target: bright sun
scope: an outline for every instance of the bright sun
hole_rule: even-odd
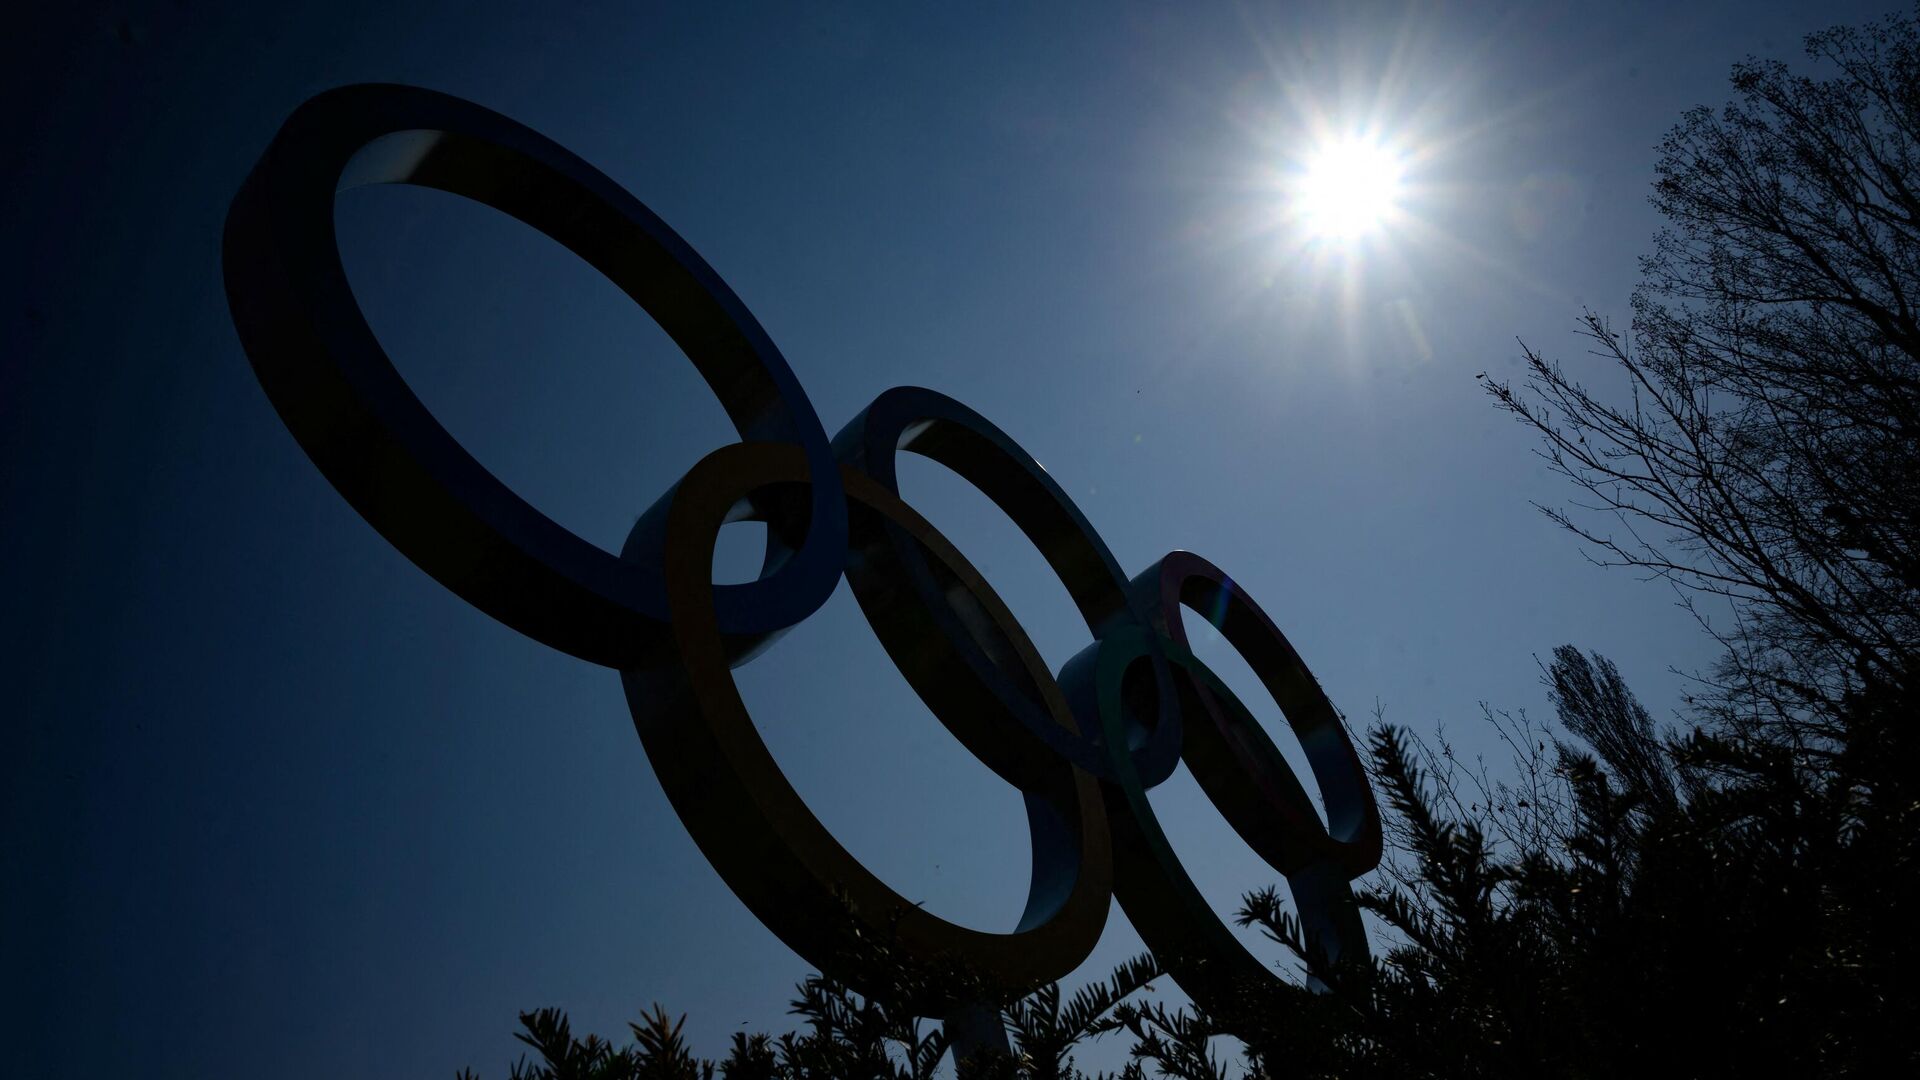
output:
[[[1349,240],[1369,234],[1388,221],[1398,209],[1402,172],[1398,156],[1376,142],[1351,137],[1322,143],[1308,158],[1298,179],[1295,197],[1295,210],[1311,234],[1324,239]]]

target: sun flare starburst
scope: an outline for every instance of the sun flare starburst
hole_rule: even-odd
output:
[[[1380,143],[1355,136],[1324,142],[1307,155],[1294,192],[1294,209],[1308,231],[1320,239],[1349,240],[1368,235],[1390,221],[1398,210],[1404,168],[1398,155]]]

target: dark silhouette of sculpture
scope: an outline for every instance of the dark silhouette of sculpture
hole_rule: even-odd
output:
[[[430,575],[495,618],[556,649],[619,670],[646,754],[683,822],[723,879],[762,921],[808,961],[856,986],[881,978],[925,988],[913,1007],[978,1027],[979,1001],[1022,993],[1070,974],[1095,946],[1114,894],[1156,957],[1197,1001],[1226,1002],[1244,983],[1275,977],[1241,947],[1197,892],[1156,823],[1146,793],[1184,761],[1233,828],[1288,880],[1308,932],[1335,958],[1364,959],[1367,947],[1348,883],[1380,860],[1381,824],[1365,772],[1336,712],[1276,625],[1221,571],[1194,554],[1176,551],[1130,580],[1063,490],[1006,434],[967,407],[929,389],[890,388],[830,440],[780,351],[715,272],[663,222],[599,171],[539,134],[479,106],[423,89],[366,85],[329,90],[290,116],[235,197],[224,236],[225,283],[239,336],[275,408],[322,472],[373,527]],[[397,374],[354,303],[333,237],[334,192],[372,182],[434,186],[499,208],[565,244],[635,298],[680,346],[723,404],[743,441],[711,453],[640,517],[617,559],[552,522],[491,475],[445,431]],[[757,736],[730,674],[823,604],[844,573],[881,643],[937,718],[1026,800],[1033,842],[1032,888],[1023,918],[1005,935],[965,929],[908,902],[858,863],[805,807]],[[976,486],[1012,518],[1061,578],[1088,625],[1091,643],[1055,675],[978,571],[900,497],[894,461],[905,450],[940,461]],[[1329,828],[1243,703],[1187,649],[1182,604],[1204,615],[1248,661],[1287,716],[1327,797]],[[744,585],[710,583],[711,551],[720,526],[744,518],[767,523],[762,576]],[[885,942],[890,972],[862,969],[861,943]]]

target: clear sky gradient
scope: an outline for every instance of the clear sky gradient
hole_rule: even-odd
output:
[[[555,1003],[600,1032],[660,1000],[710,1054],[739,1026],[785,1031],[791,986],[807,969],[729,894],[676,821],[646,762],[615,675],[532,643],[457,599],[398,555],[331,489],[279,422],[237,344],[220,282],[219,239],[228,200],[283,118],[311,93],[356,80],[412,82],[469,98],[529,124],[596,164],[664,217],[728,280],[785,352],[830,433],[890,385],[928,385],[989,415],[1047,465],[1133,573],[1172,548],[1193,548],[1228,570],[1275,617],[1349,717],[1390,719],[1498,758],[1478,705],[1545,710],[1536,657],[1567,641],[1608,654],[1662,716],[1713,648],[1662,587],[1596,568],[1528,504],[1567,496],[1475,378],[1515,376],[1521,338],[1610,383],[1571,332],[1583,306],[1621,317],[1657,220],[1645,200],[1659,137],[1688,105],[1725,101],[1727,66],[1748,53],[1794,59],[1805,31],[1879,14],[1881,5],[876,5],[870,10],[791,5],[214,3],[44,5],[6,36],[0,167],[0,732],[0,1070],[14,1076],[435,1076],[469,1063],[503,1076],[516,1010]],[[351,190],[338,203],[342,252],[369,319],[418,393],[482,461],[558,521],[612,550],[658,493],[733,432],[702,382],[647,316],[551,241],[491,211],[433,191]],[[825,608],[739,675],[765,739],[820,817],[886,880],[938,913],[985,929],[1009,928],[1024,898],[1027,846],[1019,800],[933,721],[886,659],[844,587]],[[1056,666],[1086,638],[1062,588],[1006,518],[940,466],[909,461],[904,493],[984,570]],[[1327,127],[1367,129],[1408,156],[1401,218],[1359,245],[1312,242],[1285,214],[1284,178]],[[1222,910],[1273,880],[1181,772],[1154,799],[1190,870]],[[715,562],[723,580],[752,573],[752,526],[734,527]],[[1139,947],[1117,908],[1088,976]],[[1234,685],[1252,681],[1216,643],[1202,645]],[[1269,699],[1243,694],[1276,732],[1284,727]]]

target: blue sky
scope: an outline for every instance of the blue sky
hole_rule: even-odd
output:
[[[1227,568],[1284,628],[1337,704],[1495,755],[1478,705],[1546,710],[1534,658],[1567,641],[1606,653],[1659,713],[1713,649],[1662,587],[1596,568],[1528,504],[1567,496],[1475,379],[1516,374],[1520,338],[1608,382],[1571,332],[1583,306],[1620,317],[1657,221],[1645,200],[1658,138],[1686,106],[1725,100],[1727,65],[1749,53],[1793,59],[1805,31],[1880,14],[1882,6],[1528,4],[808,7],[478,4],[135,4],[40,13],[6,44],[0,317],[0,629],[9,744],[0,781],[0,1037],[19,1076],[443,1074],[468,1063],[502,1076],[516,1009],[556,1003],[603,1032],[657,999],[712,1053],[737,1026],[777,1030],[803,963],[756,923],[705,864],[657,788],[614,677],[495,624],[413,568],[335,495],[278,421],[238,347],[220,285],[219,234],[229,198],[286,113],[319,89],[373,79],[431,86],[506,112],[592,161],[664,217],[727,279],[784,351],[831,433],[888,386],[922,384],[966,401],[1020,440],[1079,502],[1129,573],[1182,546]],[[702,382],[647,316],[556,245],[494,212],[432,191],[370,188],[339,200],[341,250],[366,313],[411,385],[481,460],[558,521],[607,548],[688,465],[735,436]],[[769,746],[822,819],[895,888],[970,926],[1005,928],[1025,897],[1026,839],[1018,799],[933,721],[886,659],[845,591],[738,676]],[[1312,243],[1285,216],[1284,178],[1319,126],[1367,128],[1407,155],[1403,218],[1359,245]],[[983,569],[1056,666],[1085,641],[1065,592],[1007,519],[940,466],[909,460],[903,492]],[[1273,879],[1181,773],[1154,800],[1191,871],[1221,908]],[[1088,976],[1139,947],[1117,909]],[[715,569],[725,580],[751,573],[752,536],[726,536]],[[1251,682],[1226,651],[1201,645],[1235,686]],[[1278,731],[1270,700],[1242,695]]]

